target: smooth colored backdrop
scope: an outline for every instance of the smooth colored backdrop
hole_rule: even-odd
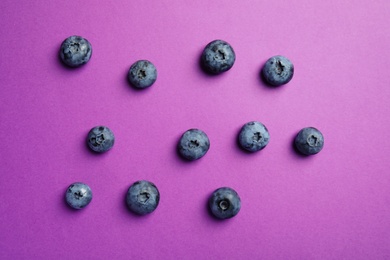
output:
[[[389,0],[329,1],[295,0],[188,1],[170,0],[130,1],[94,1],[2,0],[0,4],[0,127],[1,131],[0,152],[0,259],[390,259],[390,130],[390,76],[390,4]],[[233,45],[237,58],[232,70],[218,76],[209,76],[200,69],[199,58],[205,45],[214,39],[222,39]],[[141,179],[151,180],[161,192],[160,204],[156,211],[145,217],[135,216],[127,210],[124,200],[129,184]],[[233,187],[241,197],[242,209],[234,219],[218,222],[209,215],[206,204],[211,191],[223,186]],[[89,63],[79,69],[68,69],[59,62],[58,53],[61,42],[70,35],[80,35],[92,42],[93,54]],[[191,163],[181,160],[175,151],[180,135],[189,128],[200,128],[208,134],[212,145],[206,157]],[[287,56],[295,64],[295,75],[289,84],[277,88],[267,87],[258,75],[267,58],[279,54]],[[257,154],[248,154],[237,148],[236,137],[241,126],[252,119],[264,123],[270,131],[270,144]],[[302,157],[293,150],[292,142],[299,129],[312,125],[321,130],[326,139],[322,152],[312,157]],[[133,90],[125,79],[130,65],[138,59],[149,59],[158,68],[158,79],[152,87],[143,91]],[[87,132],[96,125],[106,125],[112,129],[116,137],[115,147],[106,154],[97,155],[90,152],[85,143]],[[64,202],[65,189],[74,181],[86,182],[92,188],[94,196],[90,206],[80,211],[71,210]]]

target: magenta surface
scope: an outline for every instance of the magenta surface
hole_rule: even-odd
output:
[[[390,259],[390,107],[390,51],[389,0],[343,1],[280,0],[266,1],[189,1],[159,0],[141,1],[20,1],[2,0],[0,4],[1,15],[0,24],[0,125],[2,132],[0,155],[0,259],[314,259]],[[204,46],[214,39],[222,39],[233,45],[237,58],[232,70],[218,76],[207,76],[199,67],[199,58]],[[125,206],[125,194],[131,183],[141,179],[152,181],[160,189],[161,199],[156,211],[145,217],[133,216]],[[216,221],[207,213],[206,200],[215,189],[223,186],[233,187],[241,197],[243,207],[236,217],[226,221]],[[66,69],[57,58],[61,42],[70,35],[80,35],[92,42],[93,54],[89,63],[79,69]],[[295,75],[288,85],[276,88],[265,87],[258,74],[268,57],[278,54],[287,56],[295,64]],[[205,157],[191,164],[178,158],[175,147],[182,133],[191,128],[203,129],[210,138],[211,146]],[[264,123],[270,131],[270,144],[257,154],[248,154],[238,148],[236,141],[239,128],[252,119]],[[292,147],[293,139],[300,129],[308,126],[317,127],[325,136],[325,147],[319,154],[307,158],[297,155]],[[158,79],[152,87],[143,91],[133,90],[126,81],[127,69],[138,59],[151,60],[158,69]],[[105,154],[96,155],[88,151],[85,141],[88,130],[97,125],[107,125],[116,135],[115,147]],[[76,212],[65,205],[64,194],[69,184],[77,181],[89,184],[95,196],[87,208]]]

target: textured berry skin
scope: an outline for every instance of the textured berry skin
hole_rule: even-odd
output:
[[[287,83],[292,79],[294,72],[294,67],[291,61],[285,57],[283,56],[277,55],[279,56],[270,57],[272,58],[268,59],[264,66],[262,70],[262,73],[263,77],[268,84],[274,86],[279,86]]]
[[[250,152],[256,152],[265,148],[268,143],[269,143],[270,137],[268,130],[262,123],[256,121],[252,121],[247,123],[242,127],[238,137],[238,141],[241,147],[246,150]]]
[[[76,182],[76,183],[71,184],[68,188],[66,192],[66,196],[65,196],[67,204],[71,207],[75,209],[81,209],[85,207],[91,202],[92,198],[92,192],[89,186],[86,184],[80,182]]]
[[[156,68],[150,61],[144,60],[140,60],[131,65],[131,66],[128,73],[128,80],[132,86],[136,88],[141,89],[147,88],[154,84],[157,78],[157,72]]]
[[[211,212],[216,218],[221,219],[226,219],[231,218],[237,215],[241,208],[241,201],[236,191],[227,187],[223,187],[216,190],[212,194],[209,199],[209,208]]]
[[[301,153],[305,155],[313,155],[318,153],[323,149],[324,143],[324,138],[321,132],[317,129],[313,127],[307,127],[300,130],[300,131],[297,135],[294,141],[295,146],[297,150]]]
[[[204,49],[201,58],[202,67],[208,72],[212,74],[219,74],[229,70],[234,64],[236,58],[235,53],[233,49],[230,44],[224,41],[220,40],[214,40],[207,45]]]
[[[202,130],[196,129],[190,129],[185,132],[182,136],[179,142],[178,146],[178,150],[181,156],[186,159],[190,161],[196,160],[201,158],[202,157],[206,154],[210,147],[210,142],[208,137]]]
[[[139,215],[145,215],[150,213],[154,211],[157,207],[159,203],[160,197],[159,191],[155,185],[148,181],[142,180],[136,182],[132,184],[128,190],[126,198],[126,203],[130,210],[135,213]]]
[[[87,141],[89,148],[93,151],[98,153],[102,153],[107,151],[111,149],[114,145],[115,139],[113,132],[107,127],[103,126],[96,126],[89,131]]]
[[[60,52],[60,57],[63,63],[70,67],[78,67],[86,63],[90,60],[92,53],[92,46],[88,40],[80,36],[71,36],[65,39],[61,45]]]

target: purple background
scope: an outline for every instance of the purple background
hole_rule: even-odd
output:
[[[20,1],[2,0],[0,4],[0,88],[1,165],[0,186],[0,259],[58,258],[101,259],[310,259],[390,259],[390,140],[389,136],[390,60],[390,4],[389,0],[343,1],[280,0],[264,1],[183,1],[175,0],[125,1]],[[213,39],[226,39],[233,47],[238,57],[231,71],[215,77],[205,75],[198,64],[202,48]],[[161,194],[160,204],[156,211],[145,217],[134,216],[125,208],[124,197],[130,184],[140,179],[150,180],[158,186]],[[211,192],[222,186],[230,186],[238,192],[242,201],[241,211],[234,219],[216,222],[207,212],[206,201]],[[58,53],[61,42],[70,35],[80,35],[92,42],[93,54],[89,64],[77,69],[67,69],[59,62]],[[200,128],[208,134],[212,146],[205,157],[192,163],[183,162],[174,151],[180,135],[189,128]],[[267,58],[278,54],[287,56],[295,64],[295,76],[289,84],[278,88],[269,88],[259,79],[259,71]],[[241,125],[252,120],[262,121],[268,128],[271,136],[270,144],[258,154],[247,154],[236,146],[236,137]],[[324,132],[325,146],[321,153],[307,158],[297,155],[292,148],[292,141],[299,129],[312,125]],[[136,91],[128,86],[126,75],[130,65],[138,59],[149,59],[156,65],[159,74],[155,85],[144,91]],[[86,148],[85,141],[89,129],[100,124],[110,126],[116,137],[115,147],[106,154],[94,155]],[[95,196],[88,207],[79,211],[70,210],[63,201],[67,186],[76,181],[88,182]]]

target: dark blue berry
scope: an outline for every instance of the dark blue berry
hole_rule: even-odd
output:
[[[75,209],[81,209],[85,207],[91,202],[92,198],[92,192],[89,186],[86,184],[80,182],[76,182],[76,183],[71,184],[68,188],[66,192],[66,201],[70,207],[74,208]]]
[[[262,73],[263,77],[267,83],[273,86],[279,86],[287,83],[292,79],[294,72],[294,67],[290,60],[285,57],[281,56],[274,56],[267,60],[262,70]]]
[[[210,145],[210,142],[208,136],[202,131],[198,129],[190,129],[183,134],[179,142],[178,146],[178,150],[181,156],[186,159],[191,161],[199,159],[205,155],[209,149]]]
[[[238,141],[241,147],[246,150],[250,152],[255,152],[263,149],[269,143],[270,137],[268,130],[262,123],[256,121],[252,121],[247,123],[242,127],[238,137]]]
[[[222,187],[214,191],[209,200],[209,208],[211,212],[216,218],[221,219],[226,219],[231,218],[237,215],[240,210],[241,206],[241,201],[236,191],[230,188],[226,187]]]
[[[324,145],[324,138],[321,132],[317,129],[313,127],[307,127],[300,130],[300,131],[297,135],[294,141],[295,146],[297,150],[301,153],[305,155],[311,155],[319,153],[322,149]]]
[[[150,213],[154,211],[157,207],[159,203],[160,195],[158,190],[156,186],[152,183],[148,181],[142,180],[136,182],[132,184],[128,190],[126,198],[126,203],[130,210],[135,213],[141,215],[145,215]]]
[[[144,60],[140,60],[131,65],[131,66],[128,73],[128,80],[132,86],[139,89],[143,89],[149,87],[154,84],[157,78],[157,72],[156,68],[150,61]]]
[[[64,40],[61,46],[60,53],[60,57],[64,64],[71,67],[77,67],[82,65],[86,63],[90,60],[92,53],[92,47],[89,41],[83,37],[77,36],[71,36]]]
[[[101,153],[105,152],[109,150],[113,147],[115,140],[114,134],[113,133],[108,127],[102,126],[96,126],[89,131],[87,141],[89,148],[95,152],[100,153]]]
[[[219,74],[228,70],[232,67],[236,59],[234,51],[230,44],[224,41],[220,40],[214,40],[207,45],[203,51],[201,58],[201,62],[204,69],[208,72],[214,74]]]

